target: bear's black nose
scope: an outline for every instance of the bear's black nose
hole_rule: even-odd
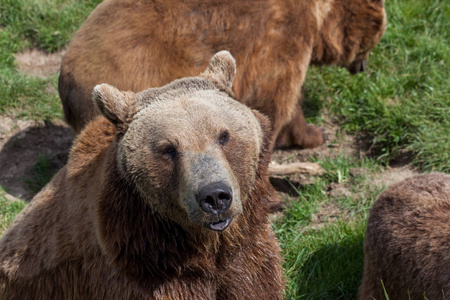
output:
[[[232,200],[232,192],[230,187],[226,184],[222,182],[216,182],[207,185],[201,188],[197,195],[197,200],[201,209],[205,212],[218,215],[218,214],[222,214],[228,210],[231,204]]]

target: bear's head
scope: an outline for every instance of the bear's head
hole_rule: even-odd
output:
[[[352,20],[350,25],[346,27],[344,33],[346,40],[344,48],[347,48],[343,51],[348,51],[348,59],[344,62],[344,66],[348,69],[351,74],[355,74],[366,70],[369,54],[381,39],[385,31],[387,19],[384,4],[384,0],[362,0],[362,3],[352,3],[352,1],[348,1],[350,5],[355,5],[354,14],[346,17],[351,20]]]
[[[366,70],[369,54],[381,39],[385,31],[387,19],[384,4],[384,0],[336,0],[334,1],[319,1],[319,14],[322,18],[321,22],[320,37],[316,41],[311,62],[316,65],[327,65],[336,64],[347,69],[350,73],[355,74]]]
[[[266,117],[233,99],[231,90],[236,71],[236,65],[233,57],[225,50],[213,56],[208,67],[200,76],[183,78],[159,88],[151,88],[139,93],[122,92],[107,84],[98,85],[94,88],[93,99],[100,112],[116,127],[116,164],[121,177],[141,196],[151,209],[187,228],[197,227],[218,231],[226,229],[232,220],[243,211],[243,205],[251,193],[258,175],[257,169],[265,138],[268,134],[269,123]]]

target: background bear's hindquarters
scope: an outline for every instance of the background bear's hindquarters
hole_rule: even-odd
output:
[[[438,173],[431,173],[412,177],[391,186],[381,194],[375,203],[371,211],[367,227],[364,249],[365,255],[364,276],[359,291],[359,299],[384,299],[386,292],[390,299],[421,299],[425,296],[429,299],[440,299],[445,295],[450,295],[450,276],[448,272],[450,261],[450,256],[446,250],[450,247],[450,225],[448,221],[450,214],[450,175]]]

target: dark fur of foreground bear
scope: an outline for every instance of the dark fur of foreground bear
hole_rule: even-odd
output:
[[[121,90],[139,91],[151,87],[163,85],[177,78],[195,75],[203,70],[214,53],[220,50],[228,50],[236,58],[238,71],[234,86],[234,93],[239,101],[269,116],[273,130],[273,140],[278,136],[278,146],[298,146],[311,149],[324,143],[323,131],[318,128],[307,124],[298,101],[309,65],[337,65],[348,68],[352,73],[364,71],[370,50],[378,43],[384,31],[386,20],[383,0],[276,0],[272,1],[250,0],[197,0],[191,1],[169,0],[106,0],[95,9],[74,37],[63,60],[59,81],[59,89],[66,119],[76,132],[80,131],[86,122],[97,114],[90,100],[91,89],[97,84],[107,81]]]
[[[390,187],[380,195],[371,211],[368,224],[364,249],[365,257],[364,277],[359,292],[359,300],[374,299],[378,300],[385,299],[381,281],[382,280],[390,299],[425,299],[444,299],[450,298],[450,175],[435,173],[412,177]]]
[[[222,52],[214,56],[207,70],[198,77],[184,78],[163,87],[150,89],[139,93],[121,92],[106,83],[95,87],[94,99],[104,117],[95,118],[75,140],[68,163],[19,215],[0,241],[0,299],[254,299],[281,299],[284,285],[278,243],[270,227],[266,200],[268,196],[268,119],[229,97],[236,64],[228,52]]]

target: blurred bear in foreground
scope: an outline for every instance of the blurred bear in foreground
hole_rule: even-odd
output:
[[[425,299],[442,299],[450,297],[450,175],[435,173],[431,173],[410,178],[393,185],[383,192],[376,201],[370,213],[364,246],[365,256],[364,277],[359,292],[359,300],[374,299],[385,299],[383,284],[389,299]]]

